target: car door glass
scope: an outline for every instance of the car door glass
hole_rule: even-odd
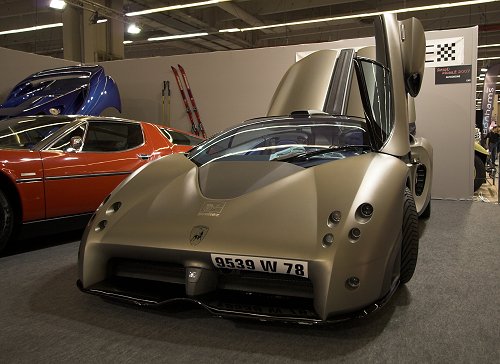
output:
[[[140,123],[111,122],[90,121],[87,133],[86,134],[82,151],[87,152],[110,152],[121,151],[136,148],[144,143],[144,139]]]
[[[70,141],[71,143],[71,138],[78,136],[82,138],[84,137],[87,124],[86,123],[82,124],[81,124],[70,132],[64,135],[58,140],[50,146],[47,150],[56,150],[67,151],[71,146]]]

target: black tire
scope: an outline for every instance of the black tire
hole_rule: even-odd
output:
[[[486,170],[484,162],[483,162],[479,156],[475,155],[474,158],[474,191],[476,191],[480,188],[482,184],[486,182]]]
[[[419,236],[418,229],[418,216],[413,196],[410,190],[406,187],[404,197],[404,205],[403,218],[402,235],[401,257],[400,280],[402,284],[409,282],[414,273],[417,261],[418,253]]]
[[[427,219],[430,218],[431,212],[431,200],[429,200],[428,204],[424,210],[419,217],[423,219]]]
[[[14,229],[14,212],[10,203],[6,196],[2,190],[0,190],[0,253],[4,250],[12,236]]]

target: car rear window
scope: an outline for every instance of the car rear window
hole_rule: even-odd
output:
[[[199,138],[178,132],[171,130],[167,130],[164,128],[160,128],[161,131],[165,137],[170,140],[173,144],[182,145],[194,145],[192,146],[199,144],[202,140],[203,139]]]

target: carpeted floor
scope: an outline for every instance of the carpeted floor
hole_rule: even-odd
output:
[[[20,250],[0,259],[0,363],[176,363],[181,362],[264,363],[303,362],[397,363],[500,363],[500,225],[498,219],[500,206],[493,204],[434,200],[431,219],[421,225],[421,245],[416,274],[406,287],[400,288],[387,306],[368,318],[330,326],[303,326],[217,319],[195,306],[176,305],[160,311],[146,311],[115,304],[82,293],[75,287],[76,273],[77,241],[24,252]]]

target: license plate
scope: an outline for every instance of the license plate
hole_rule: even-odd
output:
[[[308,278],[308,262],[304,261],[260,257],[244,256],[231,255],[211,254],[212,261],[215,267],[221,268],[250,271],[254,271],[285,274],[298,276]]]

